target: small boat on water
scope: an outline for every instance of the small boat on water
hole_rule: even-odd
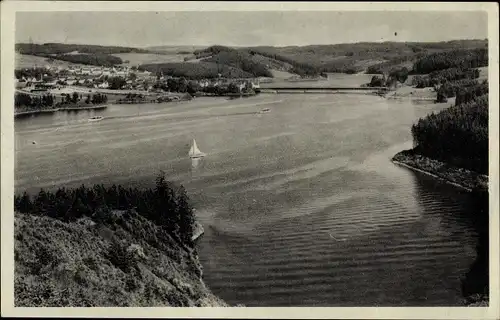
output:
[[[263,109],[258,113],[262,114],[265,113],[269,113],[271,110],[269,108],[265,108]]]
[[[201,151],[200,150],[197,146],[195,139],[193,139],[192,145],[190,149],[188,154],[190,158],[194,159],[199,158],[206,156],[206,154]]]
[[[99,121],[103,119],[105,117],[101,116],[96,116],[89,118],[89,121],[92,122]]]

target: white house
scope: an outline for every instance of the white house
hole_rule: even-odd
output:
[[[15,79],[15,88],[18,89],[26,87],[27,82],[23,79],[19,80],[20,79]]]
[[[97,88],[105,89],[109,88],[109,83],[106,81],[105,81],[97,86],[99,87]]]
[[[204,88],[208,86],[209,86],[210,82],[208,80],[204,79],[202,81],[201,79],[198,83],[200,87]]]

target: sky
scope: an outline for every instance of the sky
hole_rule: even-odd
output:
[[[344,11],[283,11],[251,12],[247,11],[231,12],[198,11],[170,12],[71,12],[17,12],[16,17],[16,42],[29,42],[30,37],[34,43],[56,42],[65,43],[110,45],[140,47],[170,45],[205,46],[217,44],[231,46],[246,46],[269,45],[275,46],[349,43],[368,41],[404,41],[431,42],[458,39],[487,39],[487,13],[478,11],[459,12],[371,11],[362,12]]]

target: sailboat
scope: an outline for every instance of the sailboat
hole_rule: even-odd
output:
[[[188,154],[189,154],[189,157],[193,159],[200,158],[204,157],[206,154],[200,151],[197,146],[195,139],[193,139],[193,142]]]

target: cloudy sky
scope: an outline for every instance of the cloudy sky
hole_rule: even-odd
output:
[[[414,12],[381,11],[361,12],[310,11],[256,12],[243,11],[237,12],[212,12],[18,12],[16,16],[16,42],[28,42],[31,36],[33,43],[56,42],[144,47],[149,46],[172,45],[211,45],[216,44],[237,46],[330,44],[366,41],[437,41],[457,39],[487,39],[487,14],[483,12]]]

